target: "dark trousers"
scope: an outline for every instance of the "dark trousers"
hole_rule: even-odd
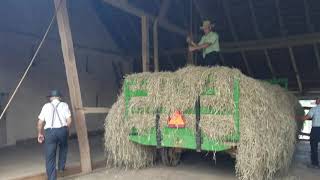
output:
[[[312,165],[316,165],[317,166],[319,165],[318,152],[318,144],[320,141],[320,127],[312,127],[310,137],[311,154],[311,159]]]
[[[197,65],[200,66],[209,66],[209,67],[217,65],[221,65],[220,59],[219,56],[219,52],[212,52],[208,54],[205,57],[205,58],[202,57],[198,59],[198,61]]]
[[[55,180],[57,179],[56,166],[56,153],[58,146],[59,148],[59,154],[58,169],[60,170],[64,170],[67,157],[68,145],[68,128],[66,127],[61,127],[63,128],[58,128],[46,129],[45,132],[45,150],[46,166],[46,170],[48,178],[48,180]]]

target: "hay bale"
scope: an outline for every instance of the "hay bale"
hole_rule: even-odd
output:
[[[132,123],[129,121],[124,121],[124,108],[125,110],[124,101],[124,97],[120,96],[117,101],[112,107],[109,112],[105,122],[105,154],[107,161],[107,165],[111,167],[139,168],[150,166],[153,164],[155,156],[155,150],[151,148],[142,146],[129,142],[128,136],[132,126]]]
[[[215,87],[215,96],[207,96],[201,98],[201,105],[213,107],[219,111],[233,111],[235,107],[233,99],[233,87],[234,79],[238,77],[240,84],[240,99],[239,103],[240,121],[240,140],[238,143],[238,152],[236,164],[236,173],[239,179],[272,179],[277,172],[286,172],[291,162],[296,139],[297,125],[294,120],[295,116],[295,111],[299,106],[297,99],[279,86],[256,80],[244,75],[238,70],[225,67],[215,67],[211,68],[190,66],[172,73],[168,72],[152,73],[142,73],[129,76],[125,79],[137,82],[129,88],[133,90],[144,89],[149,93],[147,97],[136,98],[132,98],[128,106],[129,111],[133,111],[135,107],[141,107],[146,106],[151,107],[151,112],[160,107],[165,107],[168,115],[172,114],[177,109],[182,110],[193,107],[198,95],[205,91],[205,87]],[[136,127],[139,131],[144,132],[154,126],[154,116],[143,112],[139,117],[135,116],[125,120],[124,116],[125,112],[125,106],[124,95],[122,94],[113,106],[106,119],[105,128],[105,139],[106,155],[108,160],[108,164],[114,166],[121,166],[133,168],[139,168],[149,166],[153,164],[156,154],[154,148],[140,146],[129,141],[128,136],[132,127]],[[235,131],[233,119],[219,114],[202,117],[200,124],[201,128],[208,137],[218,139]],[[187,127],[194,129],[194,115],[186,115]],[[162,116],[160,120],[161,128],[166,124],[166,117]]]

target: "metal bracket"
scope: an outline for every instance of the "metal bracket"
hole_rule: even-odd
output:
[[[196,102],[195,101],[195,106],[196,122],[196,128],[195,126],[196,130],[196,150],[197,152],[201,152],[201,148],[202,140],[201,136],[200,121],[200,96],[198,96]]]
[[[160,119],[159,110],[157,110],[156,113],[155,125],[156,129],[156,134],[157,148],[161,148],[161,144],[162,138],[160,127],[160,121],[159,123]]]

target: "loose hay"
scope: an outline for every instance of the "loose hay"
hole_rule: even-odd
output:
[[[198,95],[205,91],[204,87],[215,87],[215,96],[209,96],[201,98],[201,105],[214,107],[220,111],[233,111],[235,107],[233,100],[233,88],[234,78],[238,77],[240,81],[240,100],[239,104],[240,118],[240,140],[238,144],[238,152],[236,164],[236,173],[239,178],[244,180],[251,179],[257,180],[262,179],[272,179],[277,172],[286,172],[290,164],[294,149],[296,139],[297,125],[294,120],[296,110],[299,109],[299,104],[295,97],[279,86],[256,80],[246,76],[236,69],[221,67],[208,68],[191,66],[179,70],[173,73],[168,72],[152,73],[143,73],[131,75],[125,78],[128,80],[134,80],[138,83],[130,87],[132,90],[145,89],[149,93],[149,97],[137,98],[132,98],[129,105],[130,111],[134,107],[140,107],[147,106],[151,107],[153,112],[160,107],[165,107],[167,111],[168,116],[176,110],[181,110],[193,107]],[[113,166],[129,168],[140,168],[153,165],[154,160],[156,156],[155,148],[140,146],[129,141],[128,136],[132,127],[136,127],[140,131],[145,131],[154,126],[154,115],[142,114],[125,120],[125,105],[124,96],[122,93],[111,109],[106,119],[105,126],[105,148],[108,165]],[[218,114],[209,116],[203,115],[200,122],[201,129],[210,137],[217,139],[230,133],[234,132],[234,126],[233,119]],[[187,123],[187,127],[194,129],[195,125],[194,115],[185,115]],[[166,124],[167,116],[162,116],[160,120],[161,128]],[[149,83],[143,83],[146,79]]]

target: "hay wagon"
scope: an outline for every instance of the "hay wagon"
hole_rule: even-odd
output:
[[[216,96],[216,91],[214,87],[204,87],[202,92],[194,102],[194,106],[186,109],[178,109],[170,114],[165,107],[150,108],[148,105],[136,106],[130,102],[134,98],[142,98],[152,96],[143,87],[148,81],[146,80],[140,81],[129,79],[131,80],[125,79],[124,84],[123,91],[125,99],[125,120],[143,114],[148,114],[154,116],[153,127],[142,133],[137,127],[133,126],[129,135],[129,140],[140,145],[157,147],[160,153],[162,162],[168,166],[174,166],[178,164],[181,157],[181,153],[185,150],[194,150],[198,152],[204,151],[211,152],[218,152],[223,151],[228,153],[235,158],[237,145],[240,139],[240,119],[239,110],[240,88],[239,78],[234,77],[232,91],[232,95],[233,109],[215,109],[214,107],[202,105],[201,100],[208,97]],[[227,117],[233,120],[233,129],[232,133],[228,133],[218,139],[211,138],[202,130],[200,125],[202,116],[216,116]],[[285,87],[287,86],[287,80],[278,79],[269,81],[274,84],[279,84]],[[185,126],[193,120],[194,127],[192,128]],[[184,116],[188,116],[192,115],[194,119],[185,120]],[[160,122],[161,117],[165,117],[166,119],[165,123]]]

